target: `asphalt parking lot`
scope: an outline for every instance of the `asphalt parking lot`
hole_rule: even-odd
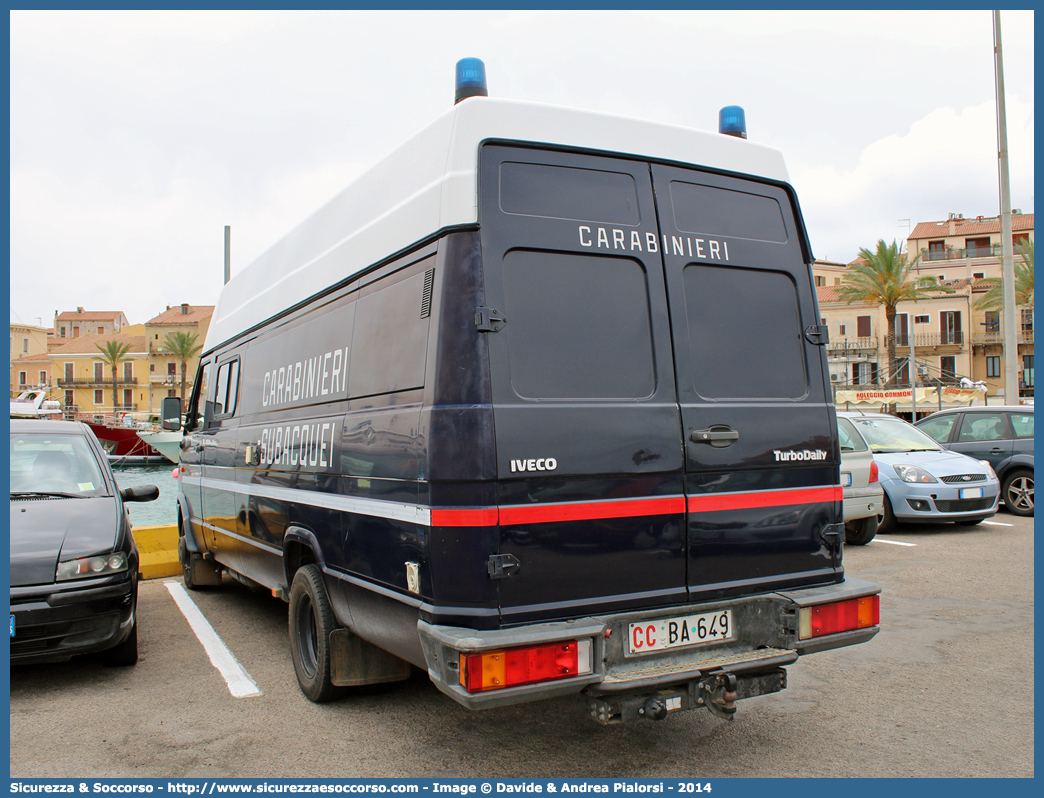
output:
[[[133,668],[112,670],[90,656],[70,663],[11,668],[11,777],[539,777],[1031,777],[1033,773],[1033,520],[1002,512],[978,526],[900,526],[897,532],[845,551],[846,572],[881,583],[882,633],[865,645],[805,657],[788,669],[789,687],[782,693],[743,701],[731,723],[697,710],[662,721],[612,727],[596,726],[565,700],[477,712],[466,711],[438,692],[419,670],[406,683],[357,691],[343,701],[320,706],[309,703],[298,691],[289,654],[286,604],[228,580],[220,589],[186,593],[240,668],[247,682],[225,679],[175,600],[181,590],[179,578],[144,581],[140,593],[140,662]]]

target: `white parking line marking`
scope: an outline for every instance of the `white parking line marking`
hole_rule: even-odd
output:
[[[1000,522],[984,521],[983,520],[982,524],[988,525],[992,525],[1009,527],[1013,526],[1012,524]]]
[[[204,648],[213,666],[221,673],[233,697],[247,697],[261,695],[260,689],[239,663],[189,596],[180,583],[169,581],[164,584]]]
[[[875,537],[870,543],[878,542],[885,543],[902,546],[911,547],[916,547],[918,544],[889,540],[879,537]]]

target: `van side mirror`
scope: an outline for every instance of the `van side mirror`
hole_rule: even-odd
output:
[[[177,431],[181,430],[181,400],[177,397],[164,397],[161,404],[161,426],[163,430],[173,431]]]

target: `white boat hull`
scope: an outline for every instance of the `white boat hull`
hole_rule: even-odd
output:
[[[176,432],[160,430],[156,431],[138,431],[138,436],[172,462],[176,464],[180,462],[181,442],[184,434],[180,431]]]

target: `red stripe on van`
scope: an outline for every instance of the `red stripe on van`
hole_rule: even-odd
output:
[[[745,493],[713,494],[689,497],[687,509],[691,512],[703,512],[783,506],[839,501],[843,501],[843,489],[839,486],[818,488]]]
[[[431,525],[443,527],[466,527],[497,526],[499,514],[496,507],[490,508],[446,509],[431,509]]]
[[[578,504],[558,504],[504,507],[500,509],[500,519],[502,524],[536,523],[633,517],[684,513],[684,497],[670,497],[633,500],[593,502]]]
[[[431,508],[431,525],[442,527],[472,527],[534,523],[544,523],[647,516],[684,513],[686,506],[684,497],[669,497],[632,500],[501,507],[446,509]],[[808,504],[843,500],[843,489],[838,487],[708,495],[688,498],[689,512],[701,512]]]

